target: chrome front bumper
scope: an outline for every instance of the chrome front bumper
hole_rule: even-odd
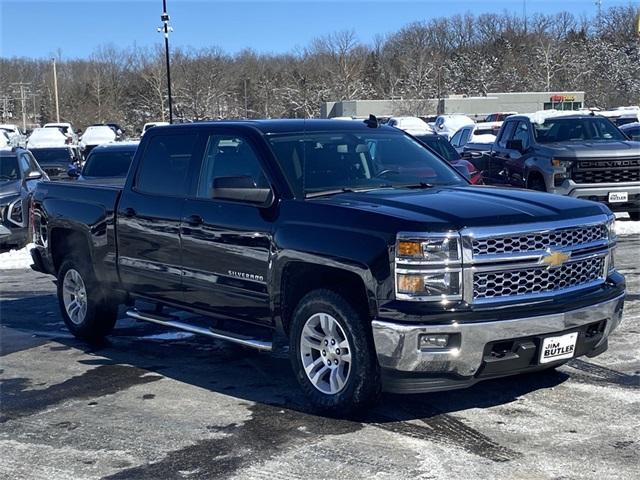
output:
[[[560,186],[554,187],[550,189],[550,193],[552,193],[580,198],[598,197],[607,196],[611,192],[627,192],[631,196],[640,194],[640,186],[637,182],[594,184],[577,184],[571,180],[567,180]]]
[[[584,308],[557,314],[506,320],[471,323],[456,323],[444,325],[406,325],[377,320],[372,322],[374,340],[379,363],[382,368],[396,371],[440,375],[444,374],[465,377],[473,377],[482,366],[485,346],[490,342],[556,333],[580,327],[603,320],[607,321],[604,333],[596,348],[605,343],[610,333],[614,331],[621,321],[624,298],[624,293],[614,299]],[[460,343],[456,348],[432,349],[419,349],[419,337],[424,334],[459,334]]]

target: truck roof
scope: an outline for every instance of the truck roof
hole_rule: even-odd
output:
[[[267,119],[265,120],[230,120],[212,121],[178,124],[154,127],[153,131],[160,131],[166,129],[191,128],[199,126],[205,127],[216,126],[236,126],[240,125],[254,128],[260,130],[263,134],[286,133],[299,133],[305,131],[333,131],[337,132],[352,131],[371,131],[372,129],[366,125],[364,121],[336,121],[332,119]],[[378,129],[382,129],[387,132],[399,132],[397,129],[383,125],[379,125]]]

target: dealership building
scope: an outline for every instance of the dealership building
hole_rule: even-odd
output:
[[[345,117],[366,117],[371,114],[382,117],[407,115],[416,116],[426,116],[438,114],[447,114],[462,113],[474,117],[480,118],[492,113],[501,112],[512,112],[525,113],[551,109],[566,110],[576,110],[584,106],[584,92],[527,92],[489,93],[485,96],[449,95],[441,99],[400,99],[378,100],[356,100],[325,102],[321,105],[321,114],[322,118]]]

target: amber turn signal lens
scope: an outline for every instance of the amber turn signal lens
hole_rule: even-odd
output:
[[[424,291],[424,279],[422,275],[416,275],[398,274],[398,292],[406,294],[413,294],[418,293]]]
[[[398,255],[401,257],[417,257],[419,258],[423,256],[422,246],[421,242],[415,241],[401,240],[398,244]]]

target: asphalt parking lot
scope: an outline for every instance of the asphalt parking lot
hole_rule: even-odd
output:
[[[617,267],[627,276],[628,296],[623,323],[610,339],[608,351],[598,357],[577,359],[555,371],[484,382],[466,390],[406,397],[386,395],[378,407],[351,420],[339,420],[317,416],[308,409],[285,360],[152,325],[122,319],[107,344],[95,349],[74,339],[65,328],[59,313],[52,278],[27,270],[0,270],[0,478],[21,479],[109,478],[114,479],[206,478],[279,479],[399,479],[409,478],[610,479],[637,478],[640,461],[640,347],[640,240],[637,235],[623,237],[617,252]]]

